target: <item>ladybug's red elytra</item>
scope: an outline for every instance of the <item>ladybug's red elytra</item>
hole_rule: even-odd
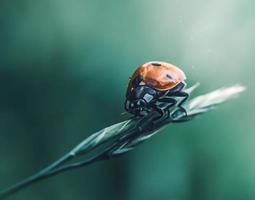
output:
[[[186,77],[183,71],[177,67],[169,63],[160,61],[152,61],[144,64],[137,68],[137,69],[130,78],[128,86],[126,93],[125,110],[137,116],[141,116],[153,110],[157,111],[160,115],[159,119],[165,119],[166,117],[170,117],[170,113],[169,108],[175,105],[182,111],[186,113],[186,110],[182,106],[189,96],[189,94],[184,91],[186,85],[185,81]],[[176,101],[177,97],[181,97],[180,101]]]

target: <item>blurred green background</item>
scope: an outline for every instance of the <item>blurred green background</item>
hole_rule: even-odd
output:
[[[171,125],[135,150],[124,156],[115,160],[98,163],[82,169],[66,173],[34,185],[10,198],[16,200],[42,200],[49,199],[60,200],[81,199],[98,200],[104,199],[115,200],[227,200],[255,200],[255,140],[254,125],[255,113],[254,102],[255,24],[254,0],[196,0],[192,1],[176,0],[105,1],[93,0],[75,0],[71,1],[47,0],[42,1],[36,0],[1,0],[0,5],[0,156],[0,188],[4,188],[34,173],[58,158],[92,133],[104,127],[126,119],[121,116],[128,78],[138,65],[151,60],[164,60],[181,67],[188,77],[188,84],[201,83],[195,94],[201,94],[223,86],[228,86],[239,83],[249,88],[241,97],[223,105],[215,111],[204,115],[189,123]]]

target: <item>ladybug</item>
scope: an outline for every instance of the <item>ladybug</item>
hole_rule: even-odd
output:
[[[181,111],[187,114],[185,108],[182,107],[182,104],[186,101],[189,96],[189,94],[185,92],[186,82],[185,84],[186,77],[183,71],[177,67],[169,63],[160,61],[152,61],[144,64],[137,68],[137,69],[130,78],[128,86],[126,93],[125,110],[135,116],[142,116],[152,111],[157,111],[160,115],[156,119],[165,119],[166,117],[170,117],[170,113],[169,108],[176,106]]]

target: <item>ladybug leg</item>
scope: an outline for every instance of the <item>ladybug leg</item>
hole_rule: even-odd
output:
[[[176,105],[179,107],[181,107],[184,102],[188,99],[189,95],[188,93],[181,91],[177,93],[176,96],[179,97],[185,97]]]
[[[169,110],[169,108],[170,108],[177,104],[177,101],[173,98],[166,97],[164,98],[158,99],[158,101],[156,102],[165,103],[164,110]]]
[[[178,102],[176,106],[185,113],[186,117],[187,116],[187,112],[185,108],[183,107],[182,106],[183,103],[188,99],[189,95],[189,94],[183,91],[178,91],[180,92],[169,93],[169,95],[177,97],[185,97],[179,102]]]
[[[159,122],[165,120],[168,115],[167,111],[166,113],[165,110],[160,108],[156,106],[153,106],[153,109],[160,114],[159,116],[154,118],[152,122],[153,124],[153,125],[158,123]]]
[[[159,98],[157,102],[161,103],[165,103],[166,105],[162,108],[159,106],[155,104],[151,107],[155,110],[161,115],[159,116],[154,119],[153,118],[153,123],[157,123],[166,119],[170,117],[170,113],[169,108],[175,105],[176,105],[177,101],[175,99],[171,98],[161,98],[160,100]]]

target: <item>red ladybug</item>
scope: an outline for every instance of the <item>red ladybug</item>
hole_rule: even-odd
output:
[[[182,111],[186,113],[186,110],[182,106],[189,96],[189,94],[184,92],[185,87],[186,85],[185,81],[186,77],[183,71],[177,67],[169,63],[158,61],[151,61],[153,62],[148,62],[140,66],[134,73],[130,79],[126,94],[125,110],[137,116],[141,116],[153,110],[155,110],[159,113],[161,118],[169,117],[169,108],[175,105]],[[182,97],[178,102],[176,97],[177,97]]]

